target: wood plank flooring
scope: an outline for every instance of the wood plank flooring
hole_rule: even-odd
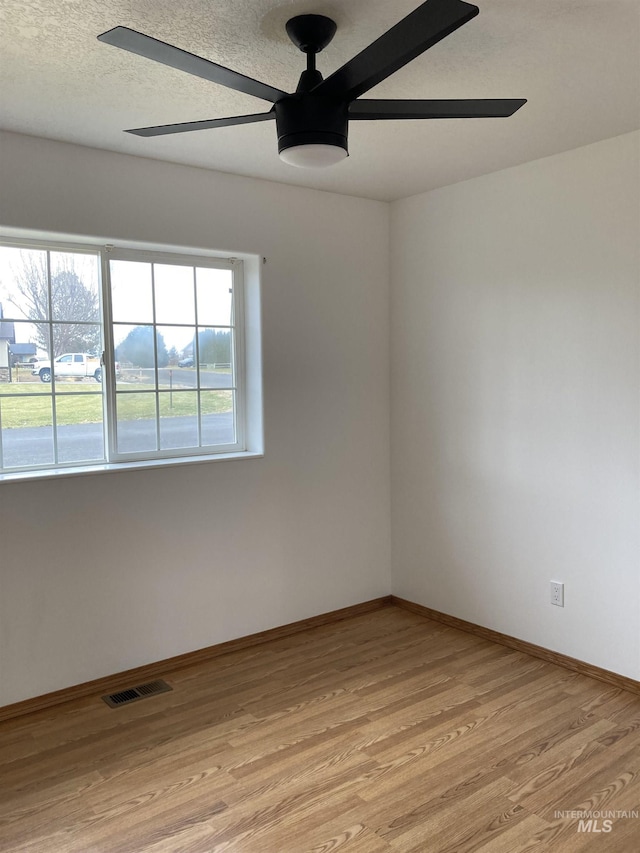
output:
[[[113,710],[95,696],[0,724],[0,852],[5,853],[471,853],[583,853],[637,853],[640,849],[640,697],[389,605],[375,612],[229,654],[210,662],[164,675],[174,690]],[[580,819],[571,812],[606,812]]]

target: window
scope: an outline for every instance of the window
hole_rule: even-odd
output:
[[[247,435],[245,292],[242,260],[147,251],[13,243],[0,245],[0,475],[101,469],[247,454]]]

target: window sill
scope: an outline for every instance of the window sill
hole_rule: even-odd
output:
[[[126,462],[103,463],[27,471],[6,472],[0,475],[0,483],[56,479],[133,470],[162,469],[170,467],[234,460],[262,458],[265,453],[254,451],[240,451],[227,453],[179,457],[167,459],[145,460]]]

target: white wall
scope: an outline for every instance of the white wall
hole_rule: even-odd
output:
[[[640,134],[635,133],[398,202],[392,207],[392,557],[394,594],[632,677],[640,679],[639,420],[639,339],[638,314],[640,211],[638,158]],[[549,605],[549,580],[565,581],[565,609]]]
[[[266,456],[258,459],[0,485],[0,701],[1,705],[390,593],[388,271],[388,208],[386,204],[247,179],[10,134],[0,134],[0,226],[99,236],[114,242],[124,239],[262,254],[269,260],[263,271],[263,327]]]

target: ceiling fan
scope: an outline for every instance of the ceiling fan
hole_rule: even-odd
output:
[[[330,43],[337,29],[335,21],[323,15],[307,14],[294,17],[287,22],[286,31],[292,41],[307,57],[307,68],[302,73],[295,93],[288,93],[124,26],[118,26],[98,36],[101,41],[224,86],[265,100],[274,104],[268,112],[128,130],[132,134],[147,137],[243,124],[276,119],[280,159],[291,165],[304,167],[333,165],[348,156],[347,138],[349,120],[428,119],[496,117],[509,117],[525,103],[525,99],[411,100],[359,99],[363,94],[477,15],[480,9],[462,0],[427,0],[416,9],[326,79],[316,67],[315,56]]]

